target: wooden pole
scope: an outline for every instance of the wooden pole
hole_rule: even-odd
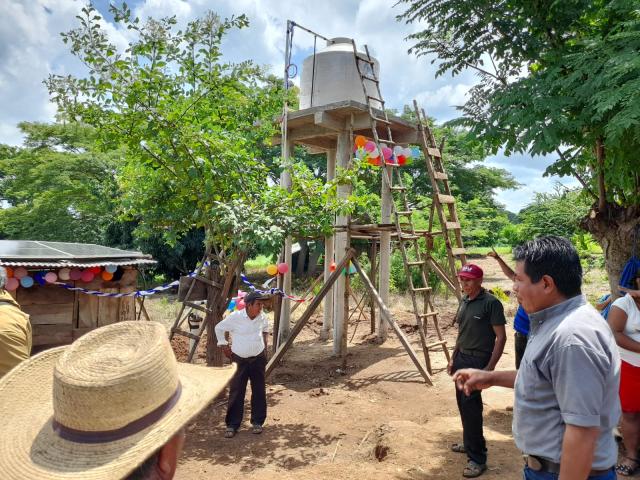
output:
[[[290,173],[288,169],[291,163],[291,158],[293,153],[294,145],[292,141],[288,140],[282,144],[283,163],[283,169],[280,180],[281,186],[290,191],[292,186],[292,182]],[[280,316],[278,344],[282,343],[290,334],[290,299],[283,298]],[[288,270],[283,276],[283,283],[282,287],[285,292],[291,292],[292,258],[292,240],[291,236],[287,236],[285,240],[283,262],[289,266]]]
[[[363,270],[355,257],[351,260],[360,275],[366,287],[376,302],[380,310],[381,318],[388,323],[398,336],[400,341],[418,370],[425,380],[428,385],[432,385],[432,382],[428,373],[422,365],[412,348],[409,341],[395,321],[391,313],[374,287],[372,283]]]
[[[370,252],[370,278],[375,280],[376,276],[377,267],[377,240],[374,238],[372,242],[372,246]],[[370,301],[369,305],[371,318],[371,334],[375,333],[376,329],[376,315],[375,300],[370,295]]]
[[[317,277],[315,279],[305,292],[301,297],[302,298],[306,300],[308,295],[312,293],[315,287],[324,277],[324,272]],[[292,307],[291,311],[292,315],[295,310],[304,302],[296,302],[294,306]]]
[[[336,269],[331,275],[327,282],[325,282],[319,293],[311,302],[300,318],[294,326],[287,340],[280,345],[266,366],[266,377],[270,374],[292,344],[294,340],[301,331],[313,314],[315,310],[337,279],[340,277],[342,269],[346,266],[355,253],[355,250],[349,249],[344,257]]]
[[[380,251],[379,274],[379,281],[378,285],[381,299],[384,304],[388,304],[389,298],[390,265],[391,249],[391,231],[385,230],[380,232]],[[386,165],[381,173],[382,176],[387,175],[387,181],[382,177],[381,192],[381,223],[386,224],[391,223],[393,199],[391,194],[390,185],[392,177],[391,166]],[[382,317],[382,312],[380,312],[377,325],[378,331],[378,340],[383,341],[388,337],[388,328],[386,323]]]

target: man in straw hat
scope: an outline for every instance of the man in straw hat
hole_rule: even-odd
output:
[[[6,269],[0,266],[0,378],[21,362],[29,358],[32,344],[32,330],[28,315],[21,310],[19,305],[5,288],[8,278]]]
[[[251,415],[252,433],[257,434],[262,433],[267,410],[265,376],[266,360],[269,326],[267,318],[262,314],[262,301],[270,297],[254,291],[244,297],[245,308],[232,313],[215,326],[215,332],[218,342],[218,346],[222,346],[224,353],[239,367],[230,384],[228,406],[226,417],[226,425],[225,438],[232,438],[239,428],[242,422],[244,410],[244,402],[247,383],[251,381]],[[225,337],[225,332],[231,333],[232,341],[230,346]]]
[[[71,345],[45,351],[20,364],[0,380],[0,437],[3,441],[0,447],[0,476],[4,479],[120,479],[165,480],[173,477],[184,440],[183,427],[220,393],[235,371],[235,367],[217,369],[176,362],[163,325],[153,322],[120,322],[91,331]]]

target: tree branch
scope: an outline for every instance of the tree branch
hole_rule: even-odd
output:
[[[590,195],[596,200],[600,199],[599,198],[588,185],[586,181],[582,177],[576,170],[575,168],[571,167],[571,172],[574,176],[580,183],[586,192]],[[581,152],[582,148],[578,149],[578,151],[571,156],[568,160],[566,156],[559,148],[556,148],[556,151],[562,160],[568,163],[572,162]]]
[[[605,156],[605,146],[602,137],[598,137],[596,141],[596,156],[598,168],[598,188],[599,192],[598,201],[598,208],[600,212],[604,211],[606,204],[606,192],[604,175],[604,171],[605,165],[604,166]]]

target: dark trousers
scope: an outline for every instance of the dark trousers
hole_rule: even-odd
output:
[[[249,380],[251,384],[251,425],[263,425],[266,418],[267,411],[265,377],[266,356],[264,351],[255,357],[243,358],[233,354],[231,360],[237,364],[237,370],[230,382],[230,386],[227,412],[225,421],[227,426],[236,430],[239,428],[242,422],[244,411],[244,402],[247,384]]]
[[[515,332],[514,336],[515,354],[515,361],[516,369],[519,369],[519,367],[527,345],[528,336],[523,334],[519,332]]]
[[[485,439],[483,433],[483,405],[480,391],[475,391],[468,395],[456,388],[456,398],[463,428],[463,443],[468,458],[478,464],[485,464],[487,460],[487,452]],[[470,368],[483,369],[489,362],[492,355],[478,352],[473,352],[477,355],[470,355],[457,351],[454,356],[452,368],[453,372],[465,368]]]

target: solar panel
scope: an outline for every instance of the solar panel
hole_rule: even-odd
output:
[[[45,259],[68,259],[123,258],[138,258],[147,257],[143,253],[135,251],[130,251],[90,244],[17,240],[0,240],[0,259],[7,260],[12,259],[16,260]]]

